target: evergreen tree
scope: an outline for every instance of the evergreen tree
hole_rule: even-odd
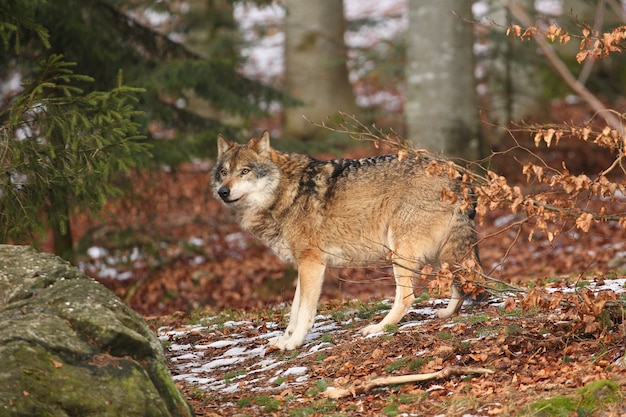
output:
[[[88,0],[45,1],[41,0],[0,0],[0,37],[4,44],[0,51],[0,80],[22,77],[22,88],[0,90],[0,166],[4,174],[0,183],[0,241],[34,241],[35,235],[48,227],[53,228],[56,254],[72,259],[69,221],[72,208],[99,210],[106,198],[116,193],[111,181],[119,171],[140,166],[149,161],[148,145],[155,164],[172,164],[213,153],[217,131],[234,134],[233,130],[246,127],[245,120],[262,114],[274,100],[286,100],[282,93],[245,78],[237,72],[238,59],[232,55],[215,53],[220,43],[216,40],[204,56],[187,48],[170,33],[156,30],[141,18],[147,6],[134,1]],[[210,110],[201,112],[187,104],[191,98],[201,101]],[[170,13],[168,18],[179,23],[184,20]],[[225,128],[224,120],[238,122]],[[119,74],[124,74],[125,87]]]
[[[31,77],[25,80],[21,90],[0,113],[0,166],[5,174],[0,177],[0,241],[34,242],[37,233],[49,226],[53,231],[55,252],[73,262],[73,253],[69,219],[72,209],[100,210],[108,196],[114,195],[117,190],[110,181],[119,172],[137,166],[138,156],[148,156],[147,147],[138,131],[136,104],[138,89],[123,86],[120,75],[117,86],[107,91],[86,92],[79,86],[91,83],[90,77],[73,73],[74,64],[64,60],[62,56],[52,54],[32,70]],[[30,20],[26,14],[13,13],[0,27],[5,49],[9,49],[12,38],[14,51],[19,51],[22,31],[28,28],[36,33],[43,46],[48,46],[48,36],[44,28]]]
[[[92,88],[105,90],[114,87],[118,70],[122,69],[125,81],[131,86],[144,88],[146,92],[141,95],[139,106],[144,111],[143,128],[148,140],[154,143],[153,153],[157,164],[174,164],[195,157],[212,156],[217,133],[236,134],[238,130],[249,127],[248,121],[253,116],[263,116],[271,103],[278,100],[286,101],[285,96],[276,90],[245,78],[237,71],[241,59],[233,53],[235,38],[224,34],[233,24],[226,13],[214,9],[225,1],[205,1],[208,9],[199,12],[214,19],[201,19],[206,22],[208,35],[205,48],[199,48],[195,35],[189,39],[191,47],[185,44],[189,33],[195,34],[199,31],[198,15],[181,8],[179,2],[167,2],[115,0],[71,0],[59,1],[23,0],[31,5],[32,20],[48,29],[51,47],[48,51],[37,47],[31,48],[34,32],[24,33],[21,58],[29,63],[45,54],[62,54],[68,61],[77,62],[76,72],[90,75],[94,80]],[[145,16],[162,16],[163,23],[158,27]],[[10,63],[13,58],[0,56],[0,62]],[[0,0],[0,4],[14,2],[9,0]]]

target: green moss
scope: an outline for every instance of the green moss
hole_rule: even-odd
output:
[[[620,401],[621,397],[619,385],[613,381],[605,380],[599,380],[588,384],[577,391],[575,395],[571,396],[560,395],[552,398],[538,401],[528,406],[525,414],[550,417],[555,416],[561,416],[565,417],[573,414],[580,416],[589,416],[608,405]]]
[[[397,333],[399,329],[398,325],[394,324],[388,324],[384,326],[384,330],[386,333],[390,333],[392,334]]]
[[[384,368],[387,373],[389,373],[393,372],[402,368],[410,361],[410,357],[404,357],[389,364]]]
[[[382,414],[386,416],[393,417],[398,416],[399,414],[399,410],[397,404],[393,403],[384,407],[381,411]]]
[[[259,396],[254,399],[255,404],[263,408],[263,412],[274,412],[278,411],[281,405],[281,401],[273,397],[269,396]]]

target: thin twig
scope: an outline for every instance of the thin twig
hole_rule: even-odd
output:
[[[604,19],[605,13],[605,0],[599,0],[597,6],[593,28],[593,33],[598,33],[601,31]],[[585,85],[588,79],[591,74],[595,61],[590,59],[586,59],[584,63],[580,73],[577,80],[581,85]]]

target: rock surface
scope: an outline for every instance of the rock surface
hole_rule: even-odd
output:
[[[193,412],[170,378],[160,343],[141,317],[126,306],[115,295],[68,263],[52,255],[39,253],[25,246],[0,245],[0,416],[144,416],[157,417],[192,416]]]

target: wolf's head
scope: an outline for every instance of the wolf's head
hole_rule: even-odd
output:
[[[272,151],[269,141],[269,134],[266,130],[261,137],[253,138],[245,145],[239,144],[227,140],[219,134],[217,139],[218,147],[218,157],[213,172],[213,193],[227,205],[234,208],[261,209],[269,207],[275,199],[275,195],[280,181],[280,171],[271,158]]]

